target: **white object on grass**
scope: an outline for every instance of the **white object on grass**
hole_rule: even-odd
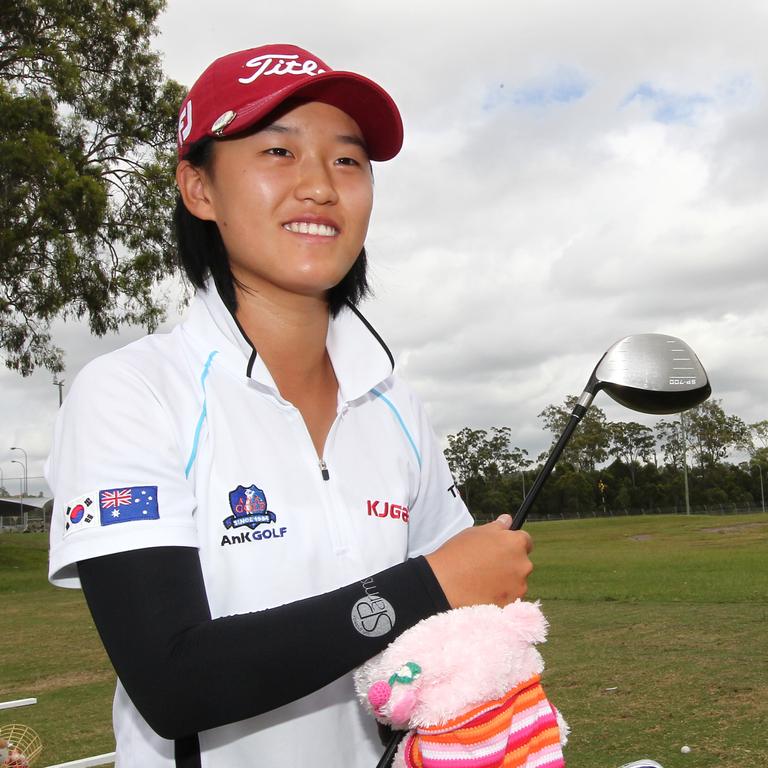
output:
[[[649,759],[640,760],[620,766],[619,768],[664,768],[659,763],[653,760]]]
[[[0,702],[0,710],[8,709],[18,707],[24,706],[33,705],[37,703],[37,698],[25,698],[27,699],[22,699],[3,702]]]

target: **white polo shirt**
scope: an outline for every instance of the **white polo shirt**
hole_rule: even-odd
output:
[[[453,486],[451,474],[418,399],[392,373],[392,357],[374,330],[352,309],[344,309],[330,324],[326,345],[339,383],[338,413],[329,433],[321,463],[298,410],[281,397],[268,370],[249,344],[215,290],[199,291],[184,322],[169,334],[152,335],[93,361],[80,372],[60,412],[45,474],[56,498],[51,527],[50,580],[57,585],[78,588],[77,561],[144,547],[185,546],[199,549],[208,599],[213,617],[256,611],[324,593],[434,549],[473,521]],[[346,676],[319,691],[267,714],[199,734],[202,768],[261,766],[341,765],[371,768],[382,754],[374,723],[354,699],[351,676]],[[174,767],[173,742],[161,738],[148,727],[118,682],[114,711],[119,766]],[[268,650],[228,662],[234,675],[238,664],[258,663]]]

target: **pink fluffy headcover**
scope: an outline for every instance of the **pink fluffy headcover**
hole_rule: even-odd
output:
[[[398,637],[385,650],[358,669],[355,674],[356,692],[364,706],[380,721],[396,728],[422,732],[456,722],[466,713],[470,713],[487,703],[501,699],[513,689],[540,675],[544,668],[543,660],[535,645],[546,640],[548,625],[538,603],[517,600],[503,608],[492,605],[480,605],[455,609],[425,619]],[[561,744],[566,743],[567,725],[557,712]],[[400,752],[395,765],[406,765]]]

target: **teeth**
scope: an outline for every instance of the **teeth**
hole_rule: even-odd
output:
[[[294,233],[303,234],[316,235],[326,237],[331,237],[338,234],[338,230],[332,226],[302,221],[300,222],[292,222],[282,225],[286,230]]]

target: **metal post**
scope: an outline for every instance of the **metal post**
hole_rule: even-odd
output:
[[[24,487],[23,491],[25,496],[28,496],[28,485],[27,462],[27,455],[26,451],[22,448],[18,447],[11,447],[10,451],[11,450],[17,450],[21,451],[24,455]]]
[[[680,412],[681,431],[682,453],[683,464],[684,484],[686,515],[690,515],[690,505],[689,488],[687,470],[687,440],[685,428],[684,412]]]

